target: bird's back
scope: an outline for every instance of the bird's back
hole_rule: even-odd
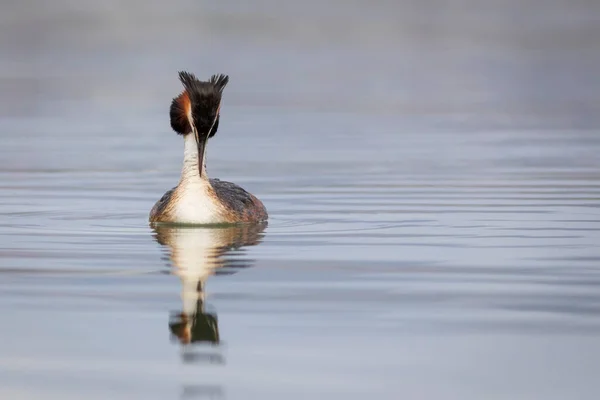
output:
[[[209,179],[210,183],[220,203],[227,209],[228,217],[234,222],[258,222],[267,220],[268,214],[265,207],[261,201],[253,195],[234,183],[223,181],[219,179]]]

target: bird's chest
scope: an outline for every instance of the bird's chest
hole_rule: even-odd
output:
[[[178,188],[176,196],[177,197],[176,204],[174,208],[175,219],[181,223],[207,224],[220,222],[221,208],[213,194],[206,185],[196,184],[187,184]]]

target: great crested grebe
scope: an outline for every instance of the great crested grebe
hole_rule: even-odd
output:
[[[212,76],[209,81],[200,81],[193,74],[183,71],[178,74],[185,90],[172,101],[170,109],[170,122],[173,130],[184,137],[184,157],[181,177],[177,186],[167,192],[156,203],[150,213],[149,219],[151,223],[206,224],[224,224],[244,222],[258,222],[267,220],[268,214],[262,202],[242,188],[232,183],[208,178],[206,172],[206,146],[208,139],[216,134],[219,124],[222,93],[229,80],[228,76],[221,74]]]

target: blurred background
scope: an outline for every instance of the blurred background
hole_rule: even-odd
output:
[[[203,76],[220,70],[231,75],[232,84],[228,94],[228,104],[291,109],[392,114],[438,114],[491,119],[497,125],[516,120],[522,123],[559,123],[567,127],[588,127],[597,121],[598,94],[598,4],[590,0],[569,2],[528,0],[524,1],[376,1],[280,2],[267,0],[214,2],[206,1],[147,2],[135,1],[77,2],[60,1],[50,6],[43,2],[2,2],[2,92],[14,91],[2,114],[52,116],[59,112],[85,113],[119,115],[126,111],[130,119],[143,112],[162,112],[177,86],[176,70],[188,68]]]
[[[600,2],[590,0],[280,1],[24,1],[3,0],[0,11],[0,306],[4,327],[0,332],[0,397],[15,399],[43,398],[334,398],[484,398],[489,399],[596,398],[600,392],[595,373],[600,366],[600,269]],[[182,90],[177,71],[185,69],[205,79],[215,73],[229,74],[218,135],[208,144],[208,175],[238,183],[262,199],[270,213],[269,226],[258,231],[155,231],[147,225],[148,212],[156,200],[179,180],[183,143],[169,128],[169,102]],[[181,289],[201,283],[202,299],[188,299]]]

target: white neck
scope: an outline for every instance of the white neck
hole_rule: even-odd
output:
[[[174,211],[174,221],[181,223],[207,224],[223,222],[221,214],[222,207],[218,201],[216,201],[212,188],[207,176],[205,162],[202,166],[202,176],[200,176],[198,166],[198,148],[193,134],[189,134],[185,136],[184,144],[184,158],[181,178],[177,188],[177,200]]]
[[[198,162],[198,147],[194,135],[190,133],[184,136],[184,158],[181,179],[183,181],[191,182],[208,179],[206,172],[206,145],[204,149],[202,171],[202,176],[199,175]]]

